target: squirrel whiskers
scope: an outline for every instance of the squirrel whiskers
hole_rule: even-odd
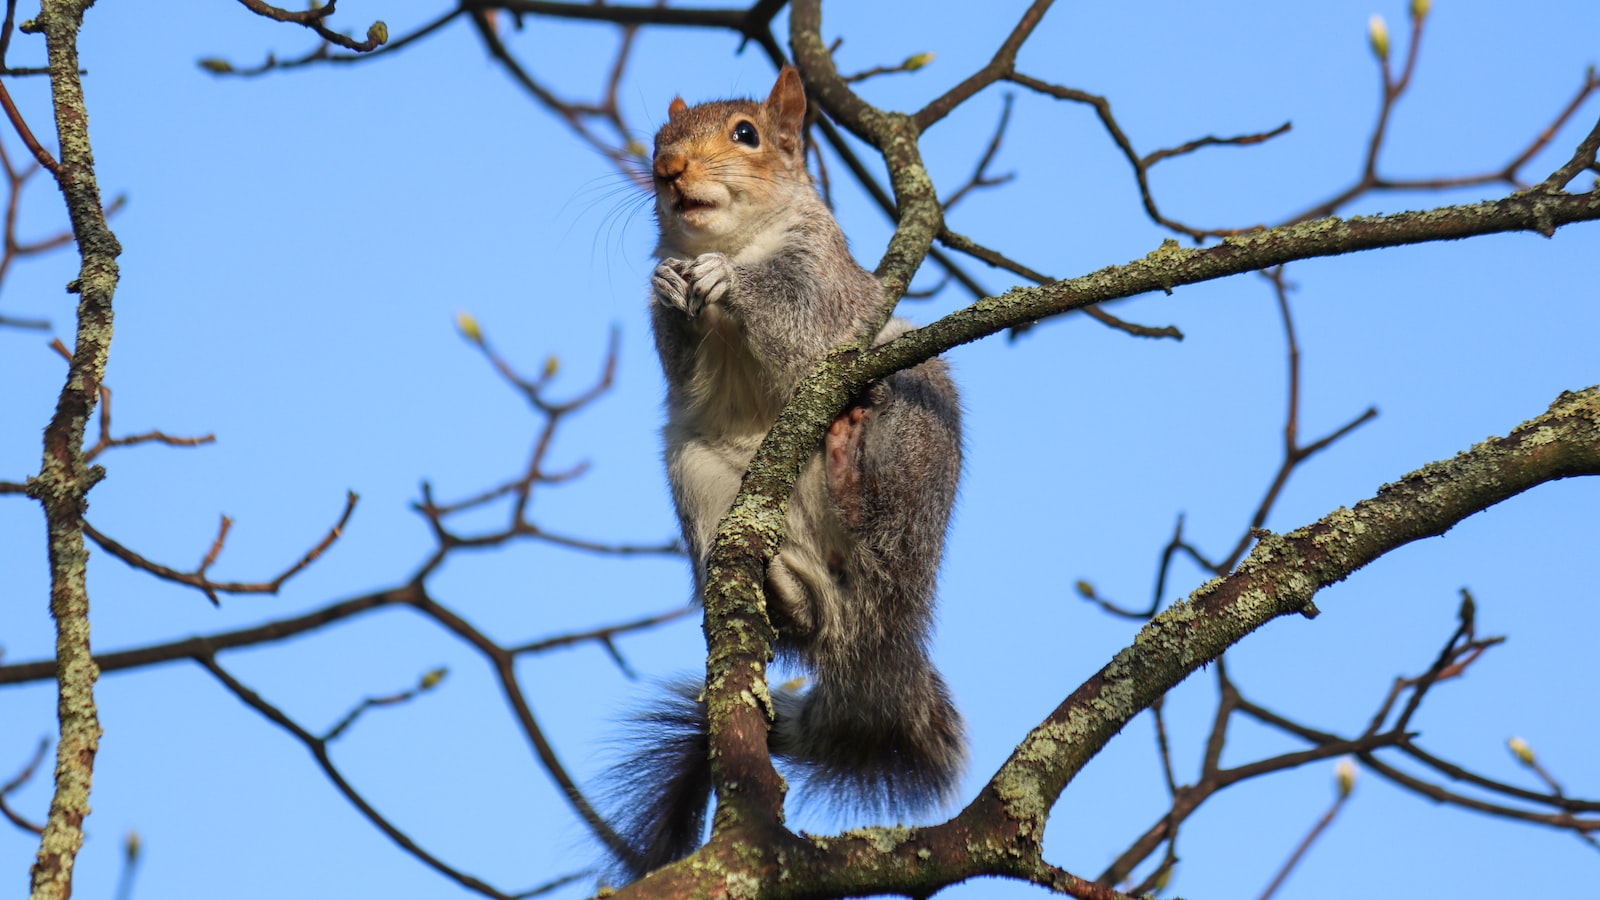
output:
[[[830,425],[822,446],[799,474],[787,515],[786,541],[768,566],[765,587],[779,655],[808,673],[804,692],[776,691],[770,750],[809,788],[849,804],[899,814],[950,800],[965,762],[962,720],[928,655],[939,563],[961,466],[960,402],[944,361],[934,359],[878,380]],[[805,164],[803,129],[806,101],[798,72],[785,67],[766,101],[720,101],[690,107],[677,98],[656,138],[652,171],[660,236],[651,292],[652,325],[667,384],[664,457],[699,596],[714,530],[731,505],[750,459],[798,383],[831,348],[861,337],[882,304],[879,282],[855,262],[836,221],[818,196]],[[692,851],[701,839],[712,787],[699,682],[674,684],[662,705],[635,720],[629,757],[613,769],[623,809],[619,830],[635,851],[620,862],[633,878]],[[911,329],[893,318],[875,338],[881,344]]]

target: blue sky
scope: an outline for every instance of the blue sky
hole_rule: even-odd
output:
[[[215,447],[119,449],[91,498],[91,522],[149,557],[183,569],[203,556],[222,513],[236,520],[217,578],[263,580],[297,557],[337,518],[347,489],[363,497],[342,541],[276,597],[225,597],[222,608],[95,553],[90,573],[98,651],[263,623],[406,579],[431,548],[428,529],[408,508],[426,478],[443,500],[467,496],[518,471],[537,423],[452,325],[465,309],[524,372],[559,357],[557,393],[578,394],[597,373],[611,327],[622,335],[617,388],[559,432],[553,464],[589,463],[584,478],[537,493],[531,517],[554,532],[651,544],[675,533],[657,457],[661,386],[643,303],[653,227],[637,189],[522,95],[460,23],[386,60],[243,80],[210,78],[194,62],[218,55],[242,65],[308,50],[311,35],[218,2],[159,17],[137,4],[102,2],[87,14],[82,51],[101,189],[129,199],[112,224],[125,249],[110,373],[117,431],[216,432]],[[1283,342],[1272,295],[1261,278],[1243,277],[1118,303],[1119,316],[1184,330],[1183,343],[1137,340],[1076,317],[951,353],[969,412],[966,473],[944,573],[937,657],[974,732],[969,797],[1032,724],[1132,638],[1134,628],[1076,599],[1077,578],[1130,605],[1148,600],[1156,557],[1181,512],[1191,541],[1220,557],[1239,536],[1277,464],[1285,389]],[[1537,789],[1503,745],[1520,734],[1576,797],[1600,794],[1590,665],[1600,616],[1593,579],[1600,485],[1579,480],[1542,487],[1384,559],[1318,597],[1320,619],[1276,621],[1229,654],[1229,669],[1247,695],[1326,731],[1359,732],[1396,676],[1421,672],[1453,629],[1462,586],[1478,597],[1480,632],[1510,635],[1462,680],[1439,687],[1416,722],[1425,747],[1495,778]],[[1541,412],[1559,392],[1597,382],[1594,227],[1515,235],[1295,264],[1290,271],[1304,367],[1302,435],[1314,439],[1374,405],[1380,418],[1296,473],[1267,527],[1287,531]],[[1365,24],[1380,11],[1403,50],[1405,5],[1236,3],[1221,9],[1176,3],[1055,9],[1021,56],[1026,73],[1107,96],[1140,151],[1294,122],[1293,132],[1259,148],[1217,148],[1158,166],[1153,184],[1167,213],[1205,225],[1274,222],[1337,192],[1356,175],[1379,95]],[[189,662],[103,677],[98,692],[105,729],[76,895],[110,897],[128,828],[146,845],[136,897],[468,896],[392,846],[333,792],[304,751]],[[229,670],[315,731],[365,697],[401,690],[438,665],[451,675],[417,703],[373,712],[335,747],[335,758],[370,800],[436,855],[508,891],[587,866],[595,850],[526,749],[479,657],[414,614],[391,610],[289,643],[224,655]],[[1600,17],[1582,0],[1549,0],[1516,10],[1492,2],[1435,3],[1419,71],[1394,120],[1382,171],[1395,176],[1456,175],[1500,167],[1548,124],[1597,60]],[[1279,896],[1421,895],[1534,896],[1593,881],[1600,856],[1570,836],[1439,807],[1363,774],[1351,805]],[[1017,180],[962,202],[951,226],[1056,276],[1071,276],[1145,255],[1166,236],[1142,215],[1132,177],[1089,111],[1018,94],[1011,130],[994,166]],[[597,557],[532,542],[453,557],[430,583],[435,596],[507,645],[674,608],[689,592],[681,559]],[[1254,896],[1333,796],[1331,762],[1252,783],[1214,799],[1187,824],[1174,891],[1190,897]],[[824,10],[846,71],[936,52],[925,70],[866,83],[868,100],[913,109],[981,65],[1023,4],[941,5],[903,22],[886,5]],[[1150,723],[1141,716],[1068,788],[1047,834],[1050,861],[1092,877],[1165,809]],[[592,784],[617,714],[646,694],[592,644],[526,660],[519,671],[537,713],[575,777]],[[768,91],[773,69],[726,34],[645,32],[619,96],[643,142],[677,93],[692,101]],[[38,466],[39,436],[64,371],[41,332],[0,330],[0,479],[19,480]],[[25,499],[0,501],[0,642],[8,663],[50,652],[41,516]],[[608,29],[535,20],[505,36],[538,76],[575,98],[598,89],[616,43]],[[1000,91],[987,91],[926,137],[929,168],[945,192],[964,180],[1001,110]],[[18,263],[0,291],[0,312],[47,319],[70,338],[70,254]],[[0,778],[9,778],[53,726],[53,691],[42,685],[0,692]],[[659,678],[701,666],[700,630],[687,621],[618,641],[633,668]],[[1194,775],[1215,685],[1202,673],[1168,701],[1180,779]],[[434,14],[431,4],[344,0],[337,20],[358,33],[382,17],[396,36]],[[889,226],[855,191],[839,188],[839,216],[861,260],[874,263]],[[1364,198],[1348,212],[1397,211],[1502,194],[1496,187]],[[21,205],[25,238],[65,226],[58,196],[40,179]],[[1560,164],[1600,112],[1593,99],[1527,169],[1535,181]],[[1228,765],[1299,747],[1288,739],[1241,724],[1227,748]],[[0,829],[0,869],[20,884],[37,843]],[[49,130],[46,84],[7,82],[36,132]],[[1023,896],[1034,889],[985,881],[949,891],[951,897]],[[901,310],[925,322],[962,301],[950,292]],[[37,779],[14,804],[41,818],[49,793]],[[817,832],[857,824],[798,809],[796,823]],[[12,64],[42,60],[39,38],[16,36]],[[1204,580],[1178,564],[1165,602]],[[1012,282],[973,262],[966,267],[995,293]]]

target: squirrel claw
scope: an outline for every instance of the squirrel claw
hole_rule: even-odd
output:
[[[688,280],[690,287],[690,293],[698,299],[701,305],[718,303],[728,293],[734,282],[734,270],[726,255],[719,252],[702,254],[686,264],[683,274]]]
[[[701,305],[691,291],[689,283],[680,271],[681,267],[687,265],[687,261],[676,259],[665,259],[658,264],[651,276],[652,296],[654,301],[666,307],[678,310],[691,317],[698,313]]]

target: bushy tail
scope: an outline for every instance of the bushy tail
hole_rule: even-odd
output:
[[[656,706],[633,717],[626,732],[627,756],[612,767],[606,777],[613,825],[632,850],[627,856],[618,856],[614,863],[625,881],[633,881],[651,871],[694,851],[702,842],[713,787],[710,766],[704,704],[697,699],[702,685],[686,679],[667,685],[666,697]]]
[[[889,665],[894,653],[839,671],[818,672],[805,692],[773,690],[777,716],[770,738],[771,752],[804,780],[804,794],[844,807],[900,815],[920,812],[952,799],[966,760],[963,723],[939,674],[926,664]],[[712,788],[704,705],[698,698],[701,684],[685,680],[671,684],[663,703],[633,718],[627,733],[629,752],[609,773],[611,819],[632,852],[616,860],[618,872],[629,882],[694,851],[702,843]]]
[[[966,760],[963,722],[940,675],[926,664],[892,665],[894,654],[860,661],[846,672],[834,667],[818,670],[805,693],[774,691],[778,714],[770,740],[773,754],[788,760],[800,771],[806,796],[821,796],[842,807],[899,815],[915,814],[948,802],[955,795]]]

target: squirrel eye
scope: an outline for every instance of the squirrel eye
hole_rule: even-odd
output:
[[[747,121],[741,121],[734,126],[731,137],[734,142],[744,144],[750,147],[755,148],[760,146],[760,138],[754,125]]]

